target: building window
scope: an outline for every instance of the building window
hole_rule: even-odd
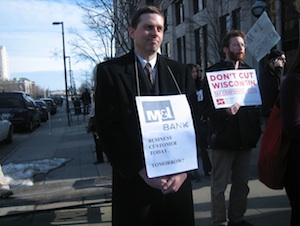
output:
[[[202,43],[203,49],[203,56],[205,63],[203,70],[204,69],[205,69],[209,67],[210,65],[209,66],[208,51],[208,36],[207,25],[206,25],[202,27],[202,35],[203,45]]]
[[[196,63],[200,65],[201,65],[204,70],[209,66],[208,51],[208,38],[207,25],[204,25],[204,26],[194,31],[195,41],[195,45]]]
[[[179,23],[183,23],[184,19],[184,7],[183,2],[184,1],[180,0],[175,3],[176,13],[176,25],[181,24]]]
[[[178,61],[182,63],[182,51],[181,38],[177,38],[177,47],[178,57]]]
[[[182,63],[186,63],[186,43],[185,36],[182,37],[178,38],[177,39],[177,47],[178,57],[178,61]]]
[[[164,30],[165,32],[168,28],[168,13],[167,8],[164,12]]]
[[[206,0],[193,0],[194,11],[194,15],[195,14],[202,10],[206,8]]]
[[[237,9],[232,12],[232,28],[238,30],[240,30],[241,26],[240,23],[241,19],[240,14],[240,8]]]
[[[165,56],[169,58],[170,58],[170,54],[171,56],[170,51],[170,44],[168,41],[165,45]]]
[[[200,65],[202,65],[201,57],[202,47],[201,49],[200,33],[200,28],[199,28],[194,31],[195,41],[195,49],[196,63]]]
[[[184,35],[182,40],[183,44],[183,49],[182,53],[183,51],[183,56],[184,62],[182,63],[186,63],[186,39]]]
[[[219,22],[220,20],[220,40],[224,39],[223,38],[226,34],[229,29],[227,28],[229,28],[228,24],[229,14],[227,14],[225,15],[220,17]]]

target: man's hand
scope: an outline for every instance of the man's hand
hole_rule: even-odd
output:
[[[230,115],[235,115],[238,111],[240,107],[241,106],[237,103],[236,103],[230,107],[226,109],[227,114]]]
[[[170,176],[166,176],[153,178],[148,178],[144,167],[139,173],[139,174],[148,185],[156,189],[161,190],[162,193],[165,194],[177,192],[180,188],[183,183],[186,179],[187,178],[187,174],[185,173],[178,174]]]

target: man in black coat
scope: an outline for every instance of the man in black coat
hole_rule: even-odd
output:
[[[84,111],[84,115],[85,115],[89,114],[89,110],[91,102],[91,95],[87,88],[86,88],[84,92],[82,93],[81,98],[83,105]]]
[[[103,148],[113,168],[113,198],[112,217],[113,225],[136,225],[141,226],[152,225],[194,225],[194,216],[191,184],[186,172],[154,178],[148,178],[145,168],[141,133],[135,100],[136,95],[171,95],[179,93],[179,89],[189,96],[196,92],[187,66],[160,56],[157,52],[163,40],[164,22],[164,16],[156,7],[148,6],[137,11],[133,16],[129,30],[129,34],[134,43],[134,50],[124,56],[97,65],[96,80],[96,112],[97,124],[102,140]],[[150,82],[143,67],[148,62],[152,65],[153,86]],[[176,81],[173,80],[173,75]]]

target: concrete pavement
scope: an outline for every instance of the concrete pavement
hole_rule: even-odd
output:
[[[8,199],[0,199],[0,225],[15,226],[19,225],[28,226],[67,225],[103,225],[107,226],[111,225],[111,168],[109,163],[94,165],[95,158],[94,145],[92,135],[86,133],[85,126],[87,122],[83,115],[71,115],[71,126],[68,126],[67,119],[64,108],[60,108],[58,114],[51,118],[51,130],[48,122],[35,130],[29,137],[11,151],[9,155],[0,160],[3,165],[10,163],[21,163],[34,160],[58,158],[66,158],[71,159],[63,165],[45,174],[39,174],[34,177],[34,186],[13,189],[14,195]],[[253,154],[248,207],[245,219],[257,226],[289,226],[290,207],[284,190],[273,190],[269,189],[257,180],[257,173],[256,166],[258,155],[258,149],[254,149]],[[210,226],[210,182],[208,177],[202,176],[201,182],[193,182],[193,191],[195,211],[196,226]],[[228,200],[229,185],[225,195]],[[201,164],[198,171],[203,175]]]

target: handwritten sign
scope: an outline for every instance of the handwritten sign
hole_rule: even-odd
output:
[[[167,175],[174,174],[191,170],[198,168],[195,132],[192,118],[190,108],[185,95],[173,95],[169,96],[140,96],[136,97],[136,101],[142,134],[143,146],[145,159],[146,171],[149,178],[157,177]]]
[[[214,106],[216,109],[225,108],[232,106],[233,104],[238,103],[242,106],[250,106],[261,105],[262,102],[256,74],[255,69],[246,69],[242,70],[240,69],[238,70],[228,70],[212,72],[208,72],[206,73],[211,95],[213,100]]]
[[[271,21],[266,12],[264,12],[259,18],[249,31],[247,32],[246,36],[247,50],[254,56],[257,61],[260,61],[265,55],[269,53],[272,48],[277,44],[281,37],[280,36],[275,29],[275,28]]]

